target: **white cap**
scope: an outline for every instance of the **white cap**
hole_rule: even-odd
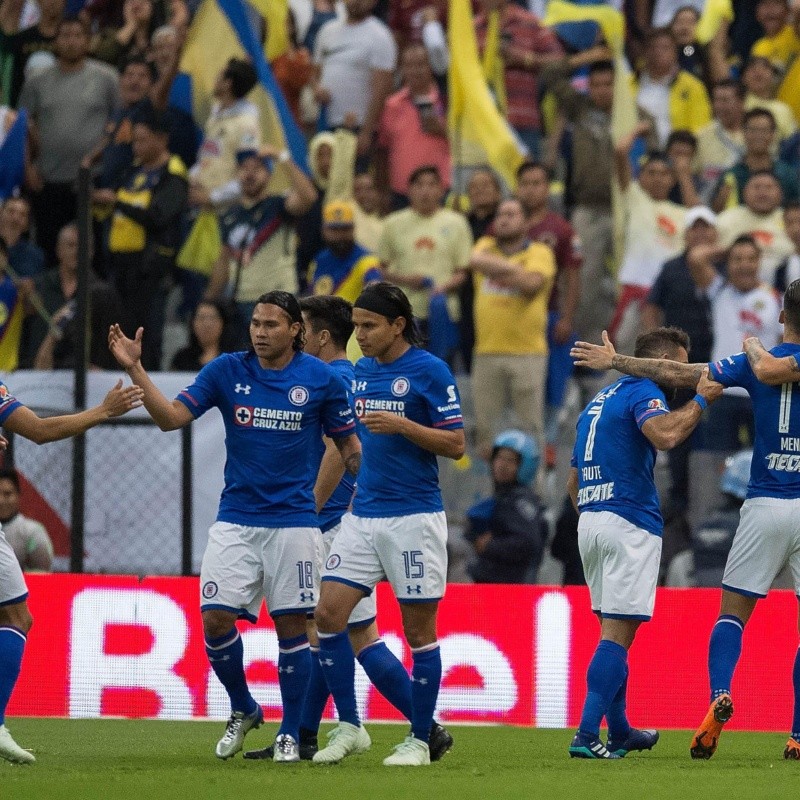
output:
[[[717,224],[717,216],[709,207],[700,205],[689,208],[685,216],[685,228],[688,229],[696,222],[701,220],[715,228]]]

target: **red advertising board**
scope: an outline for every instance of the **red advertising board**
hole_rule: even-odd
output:
[[[31,609],[36,620],[28,641],[22,674],[9,710],[9,715],[90,717],[101,716],[156,717],[168,719],[223,718],[229,713],[226,698],[205,657],[199,611],[197,579],[59,575],[28,576]],[[597,641],[599,625],[591,613],[586,588],[451,585],[441,608],[439,628],[444,675],[437,713],[444,720],[563,727],[575,727],[584,696],[586,668]],[[628,705],[631,722],[642,727],[694,728],[708,704],[707,641],[720,604],[716,590],[659,590],[653,622],[643,625],[631,652]],[[790,726],[793,700],[791,674],[797,646],[797,602],[791,592],[775,592],[760,603],[744,634],[744,652],[732,687],[737,706],[731,728],[786,731]],[[241,623],[249,683],[268,717],[278,718],[280,707],[277,677],[277,641],[268,616],[263,612],[257,626]],[[410,653],[403,639],[399,611],[387,584],[378,586],[380,629],[389,647],[410,667]],[[370,686],[359,667],[357,694],[366,719],[398,719],[398,713]]]

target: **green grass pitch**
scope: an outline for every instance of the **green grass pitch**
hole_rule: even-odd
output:
[[[384,768],[380,761],[405,734],[406,729],[396,725],[368,725],[374,743],[371,751],[327,768],[305,763],[289,765],[247,761],[238,756],[224,763],[213,756],[213,748],[224,727],[222,723],[103,720],[10,719],[9,727],[18,742],[36,752],[37,764],[27,768],[0,762],[0,797],[16,800],[230,800],[245,798],[260,800],[450,800],[519,800],[565,798],[572,800],[630,800],[668,798],[722,798],[726,800],[791,797],[797,794],[800,765],[782,760],[784,735],[726,732],[716,756],[709,762],[693,762],[688,755],[689,734],[684,731],[665,731],[653,752],[631,755],[619,762],[591,762],[568,759],[566,750],[572,732],[504,727],[451,727],[457,744],[443,761],[428,768]],[[247,736],[246,749],[264,746],[276,728],[269,724]]]

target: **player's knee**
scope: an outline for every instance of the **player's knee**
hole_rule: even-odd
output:
[[[216,639],[228,633],[235,624],[235,616],[227,612],[213,611],[204,611],[202,615],[204,635],[206,639]]]
[[[10,625],[26,634],[30,631],[33,624],[33,618],[26,602],[15,604],[0,609],[0,624]]]
[[[337,633],[346,626],[346,618],[343,625],[340,618],[341,616],[333,606],[321,600],[315,609],[314,618],[317,628],[320,632],[327,633]]]
[[[409,621],[404,624],[404,632],[406,640],[410,648],[415,649],[434,643],[437,639],[435,624],[432,626],[429,624],[416,621]]]

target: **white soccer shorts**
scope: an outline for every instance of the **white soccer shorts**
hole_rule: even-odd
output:
[[[751,597],[765,597],[776,577],[787,563],[791,569],[796,593],[800,598],[800,500],[768,498],[753,498],[745,501],[741,509],[740,522],[728,556],[722,582],[723,588]]]
[[[322,557],[320,529],[310,527],[276,528],[253,527],[218,521],[210,528],[208,542],[202,562],[200,579],[201,611],[218,609],[231,611],[252,622],[257,621],[262,598],[266,601],[267,609],[272,616],[313,611],[318,598],[319,566]]]
[[[5,535],[0,528],[0,606],[9,605],[21,602],[27,598],[28,591],[20,565],[13,550],[6,540]]]
[[[590,592],[592,611],[601,613],[603,618],[618,619],[649,620],[653,613],[662,542],[661,538],[637,527],[627,520],[609,511],[585,511],[580,514],[578,526],[578,542],[585,575]]]
[[[369,596],[377,583],[385,577],[391,584],[399,602],[428,602],[441,599],[445,593],[447,568],[447,526],[444,511],[385,518],[368,518],[347,514],[343,517],[340,531],[334,541],[323,572],[323,579],[338,581],[361,589]]]
[[[356,627],[364,625],[374,620],[377,615],[377,605],[375,593],[373,593],[359,601],[350,616],[348,623],[349,627]],[[323,567],[329,556],[336,536],[341,530],[341,522],[322,534],[322,549],[323,557],[321,565]]]

